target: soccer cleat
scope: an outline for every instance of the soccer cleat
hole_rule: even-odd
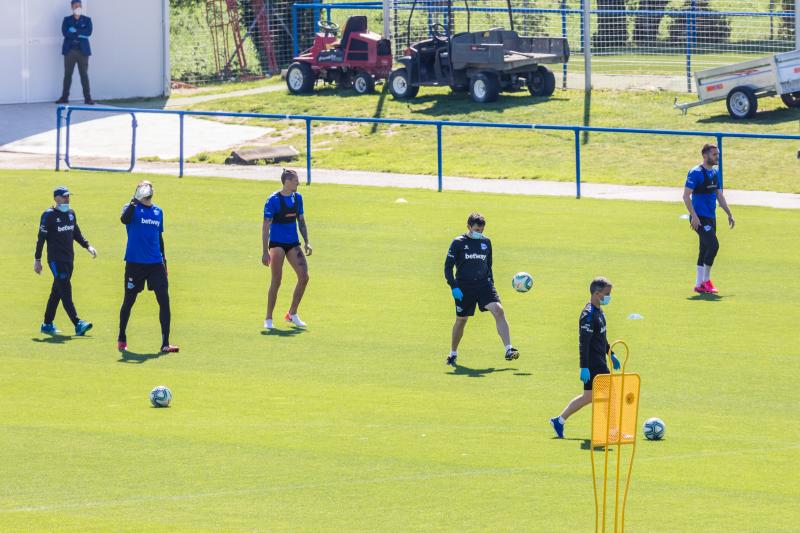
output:
[[[79,320],[75,327],[76,336],[82,336],[93,327],[92,323],[83,320]]]
[[[508,361],[514,360],[519,358],[519,352],[516,348],[512,347],[506,351],[505,355],[505,359]]]
[[[559,422],[559,417],[554,417],[550,419],[550,423],[554,430],[558,438],[564,438],[564,424]]]
[[[703,287],[704,287],[706,292],[714,294],[718,293],[718,291],[714,285],[713,284],[711,280],[707,280],[709,281],[704,282]]]
[[[708,293],[705,283],[702,284],[694,287],[693,291],[699,294],[703,294]]]
[[[306,327],[306,323],[303,322],[300,318],[298,314],[293,314],[293,315],[287,312],[285,316],[285,321],[290,322],[291,322],[297,327]]]
[[[274,329],[273,322],[273,320],[271,319],[265,319],[263,328],[269,330]]]
[[[455,368],[457,366],[456,359],[457,361],[457,356],[456,354],[452,354],[448,356],[446,360],[446,364]]]
[[[171,345],[167,344],[169,345],[162,346],[160,352],[163,353],[175,353],[179,352],[179,348],[180,347]]]
[[[55,324],[51,322],[52,323],[43,323],[40,328],[40,332],[44,334],[54,335],[60,333]]]
[[[126,341],[118,341],[117,347],[118,351],[122,352],[127,350],[128,346]]]

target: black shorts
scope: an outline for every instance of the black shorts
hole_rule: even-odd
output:
[[[486,306],[491,303],[500,303],[500,298],[493,284],[487,281],[483,284],[462,286],[460,287],[463,293],[463,299],[455,301],[456,316],[461,317],[474,316],[476,304],[481,312],[486,311]]]
[[[48,265],[54,277],[54,279],[62,281],[70,281],[73,271],[74,263],[70,262],[54,261],[49,261]]]
[[[164,263],[155,263],[149,264],[126,262],[125,273],[125,291],[138,293],[144,290],[146,281],[147,287],[150,291],[162,288],[168,288],[168,281],[166,269]]]
[[[300,242],[290,243],[290,244],[274,242],[270,241],[269,245],[269,249],[279,247],[283,249],[285,253],[289,253],[293,249],[296,247],[300,247]]]
[[[593,382],[595,376],[602,374],[609,374],[610,372],[606,363],[603,366],[589,367],[590,374],[590,378],[588,382],[584,384],[584,390],[592,390]]]

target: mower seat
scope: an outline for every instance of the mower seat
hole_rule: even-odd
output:
[[[350,37],[353,32],[367,32],[367,16],[352,16],[347,20],[342,37],[339,43],[339,49],[346,50],[348,46]]]

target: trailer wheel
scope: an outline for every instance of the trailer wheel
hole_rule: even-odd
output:
[[[356,75],[353,80],[353,87],[356,92],[361,95],[368,94],[374,92],[375,87],[375,83],[374,79],[371,75],[364,71],[359,71]]]
[[[555,90],[556,84],[555,76],[553,72],[542,66],[539,66],[536,70],[530,73],[527,82],[528,90],[532,96],[541,97],[548,97],[552,95]]]
[[[758,100],[753,90],[747,87],[742,86],[732,89],[727,97],[727,108],[731,116],[736,119],[741,119],[752,118],[756,113],[758,105]]]
[[[488,72],[481,72],[470,78],[470,93],[473,100],[477,103],[486,103],[495,101],[499,95],[500,87],[499,82],[495,74]]]
[[[312,69],[307,63],[301,62],[294,62],[289,67],[287,71],[286,78],[287,87],[292,94],[300,94],[309,92],[313,87],[315,80],[315,76]]]
[[[797,92],[789,93],[781,95],[781,98],[785,105],[790,108],[800,108],[800,91]]]
[[[391,73],[388,80],[389,90],[395,99],[410,99],[415,97],[419,91],[419,87],[411,85],[408,72],[406,68],[399,68]]]

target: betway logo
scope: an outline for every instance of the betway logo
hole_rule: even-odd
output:
[[[464,257],[466,259],[475,259],[486,260],[487,256],[488,255],[484,254],[473,253],[471,254],[465,254]]]
[[[140,218],[140,222],[143,224],[153,225],[156,226],[160,226],[160,221],[151,219]]]
[[[69,225],[65,226],[59,226],[57,227],[57,231],[60,232],[73,231],[74,229],[74,225]]]

